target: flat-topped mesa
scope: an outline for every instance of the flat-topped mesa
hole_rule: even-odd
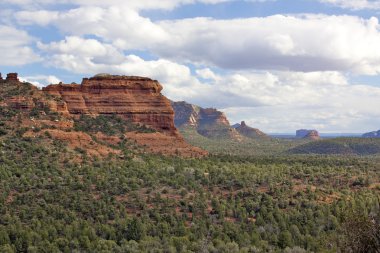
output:
[[[81,85],[75,84],[66,84],[50,85],[42,89],[46,93],[60,97],[66,102],[69,113],[73,115],[87,114],[89,115],[116,114],[134,123],[140,123],[148,126],[160,132],[167,133],[171,135],[177,135],[177,131],[174,125],[174,112],[168,99],[161,94],[162,86],[158,81],[143,77],[129,76],[117,76],[105,74],[101,74],[90,78],[84,78]]]

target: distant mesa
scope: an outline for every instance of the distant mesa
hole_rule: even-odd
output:
[[[320,138],[319,132],[317,130],[313,130],[301,129],[296,131],[296,138],[305,139],[315,140],[319,140]]]
[[[265,133],[256,128],[253,128],[249,126],[244,122],[246,121],[242,121],[240,124],[236,124],[232,126],[242,135],[249,138],[267,137],[269,136],[265,134]]]
[[[380,138],[380,130],[377,131],[369,132],[362,135],[363,138]]]

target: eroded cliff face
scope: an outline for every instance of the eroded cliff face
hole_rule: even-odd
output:
[[[148,78],[124,76],[96,76],[91,78],[85,78],[81,85],[73,84],[66,84],[50,85],[43,89],[44,92],[61,98],[67,105],[68,112],[73,115],[83,115],[81,114],[93,115],[116,114],[134,123],[140,123],[148,126],[158,131],[173,135],[178,135],[174,123],[174,112],[168,99],[161,94],[162,87],[159,82]]]
[[[182,102],[171,102],[175,112],[175,123],[176,127],[191,127],[195,128],[198,133],[208,138],[219,139],[230,139],[241,140],[242,136],[233,128],[230,125],[230,123],[224,113],[213,108],[204,108],[181,101]]]
[[[138,153],[144,152],[187,157],[201,157],[207,155],[206,151],[188,144],[179,133],[174,125],[174,111],[168,99],[161,94],[162,87],[159,82],[148,78],[138,77],[102,75],[83,79],[82,84],[66,84],[50,85],[42,90],[28,83],[19,82],[16,75],[11,75],[12,79],[8,80],[0,79],[0,110],[11,115],[15,112],[15,116],[9,116],[18,118],[17,123],[13,118],[9,118],[9,128],[21,128],[25,130],[24,137],[42,139],[48,135],[52,139],[64,142],[73,150],[77,149],[83,150],[92,155],[105,156],[109,154],[120,154],[126,139],[133,149],[135,146]],[[88,126],[99,126],[108,133],[99,132],[99,127],[92,128]],[[115,126],[119,132],[110,131]],[[107,126],[104,121],[109,122]]]

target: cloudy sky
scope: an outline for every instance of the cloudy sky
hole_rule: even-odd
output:
[[[380,129],[380,29],[378,17],[380,12],[380,0],[159,0],[0,0],[0,73],[18,72],[22,78],[41,86],[61,81],[69,83],[99,73],[147,76],[159,80],[164,86],[164,94],[174,100],[183,100],[206,107],[215,107],[226,112],[232,124],[244,119],[249,124],[266,132],[292,132],[300,128],[315,128],[325,133],[332,132],[360,133]]]

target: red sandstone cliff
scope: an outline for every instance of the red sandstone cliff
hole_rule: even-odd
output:
[[[85,150],[90,154],[105,155],[109,153],[121,153],[116,147],[125,138],[132,140],[147,152],[169,155],[178,155],[186,157],[198,157],[207,155],[206,151],[188,144],[178,132],[174,125],[174,112],[169,100],[161,94],[162,87],[159,82],[148,78],[139,77],[102,75],[83,79],[82,85],[74,84],[66,84],[50,85],[41,91],[31,84],[18,82],[17,74],[8,74],[7,79],[0,81],[0,107],[7,107],[19,111],[21,126],[28,130],[24,135],[31,138],[43,138],[43,133],[48,132],[51,137],[68,143],[71,148],[79,148]],[[80,116],[85,114],[95,117],[102,115],[116,115],[124,120],[125,125],[143,125],[155,130],[145,132],[131,129],[116,136],[102,136],[98,133],[91,133],[75,131],[73,121],[82,121]],[[52,120],[46,113],[56,113]],[[44,131],[32,131],[43,127]],[[93,140],[93,134],[99,142]]]
[[[84,114],[92,115],[111,114],[116,114],[134,123],[140,123],[152,127],[158,131],[168,133],[171,135],[178,135],[174,123],[174,112],[168,99],[161,94],[162,87],[159,82],[148,78],[124,76],[96,76],[92,78],[85,78],[81,85],[73,84],[61,84],[48,86],[42,90],[49,94],[61,97],[66,104],[69,113],[73,115]]]

